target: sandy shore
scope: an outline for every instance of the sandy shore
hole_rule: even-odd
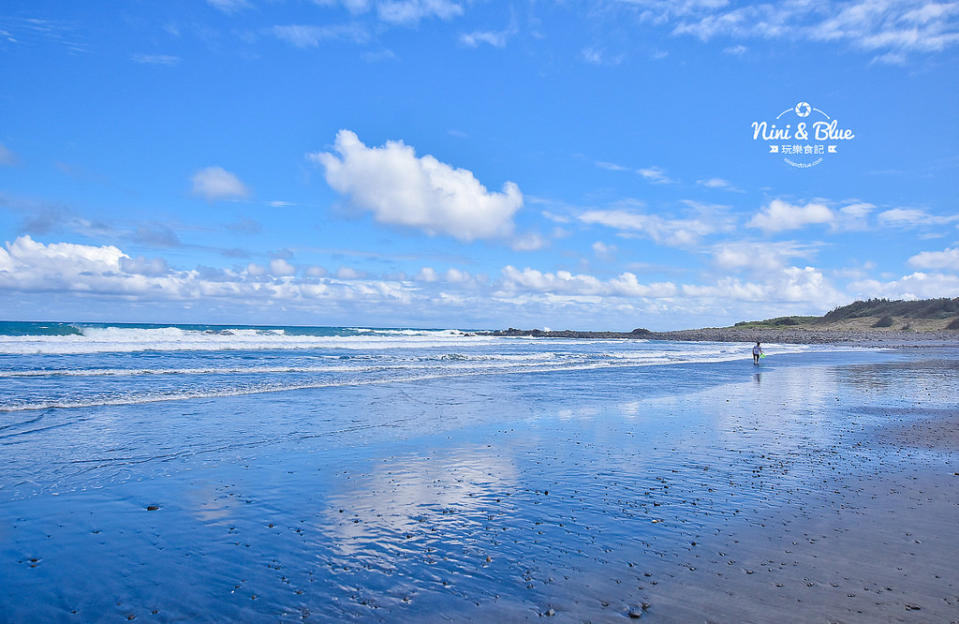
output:
[[[955,413],[941,417],[929,417],[906,425],[894,424],[873,433],[886,452],[909,456],[919,449],[937,448],[952,456],[926,465],[888,470],[876,465],[863,474],[852,471],[825,485],[822,496],[806,501],[801,508],[757,514],[747,525],[730,526],[697,542],[657,584],[645,586],[649,604],[656,605],[654,622],[902,622],[959,623],[959,578],[955,573],[959,552],[959,462],[953,461],[959,448],[959,419]]]
[[[549,622],[790,623],[959,622],[959,433],[959,360],[955,349],[878,351],[845,350],[771,355],[755,368],[748,357],[733,361],[446,379],[33,414],[22,428],[0,430],[0,537],[0,621],[487,622]]]

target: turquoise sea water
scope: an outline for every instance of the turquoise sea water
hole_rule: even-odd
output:
[[[834,445],[851,406],[901,406],[921,396],[931,407],[957,398],[955,361],[910,353],[766,344],[767,358],[755,368],[746,344],[483,337],[457,330],[48,324],[4,324],[0,344],[0,621],[287,621],[445,621],[536,620],[550,609],[571,621],[623,616],[662,572],[662,562],[687,553],[690,543],[724,523],[790,504],[818,475],[811,451]],[[881,421],[881,412],[861,411],[861,422]]]

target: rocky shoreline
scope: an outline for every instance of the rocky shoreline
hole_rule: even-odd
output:
[[[888,346],[903,346],[915,344],[928,346],[935,343],[952,344],[959,342],[959,331],[933,331],[927,332],[892,330],[855,331],[851,330],[826,330],[787,328],[709,328],[661,332],[654,332],[644,329],[636,329],[630,332],[560,330],[556,331],[510,329],[476,333],[477,335],[517,337],[588,339],[627,339],[724,342],[752,342],[802,344],[829,344],[840,343],[869,344]]]

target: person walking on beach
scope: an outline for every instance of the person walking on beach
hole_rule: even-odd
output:
[[[758,365],[760,357],[763,353],[760,343],[757,341],[755,346],[753,347],[752,352],[754,365]]]

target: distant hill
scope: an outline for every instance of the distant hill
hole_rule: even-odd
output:
[[[740,322],[731,327],[718,327],[660,332],[654,332],[644,329],[635,329],[631,332],[587,331],[561,330],[563,331],[509,329],[489,332],[476,332],[483,335],[555,338],[622,339],[742,342],[760,341],[764,342],[809,344],[822,343],[916,344],[932,340],[951,342],[959,340],[959,299],[940,298],[916,301],[891,301],[884,299],[861,301],[837,308],[822,316],[788,316],[756,321]]]
[[[872,330],[925,331],[959,330],[959,298],[939,298],[914,301],[875,299],[860,301],[836,308],[821,317],[807,316],[794,316],[780,317],[758,321],[747,321],[736,323],[734,327],[744,329],[788,328],[826,330]]]

